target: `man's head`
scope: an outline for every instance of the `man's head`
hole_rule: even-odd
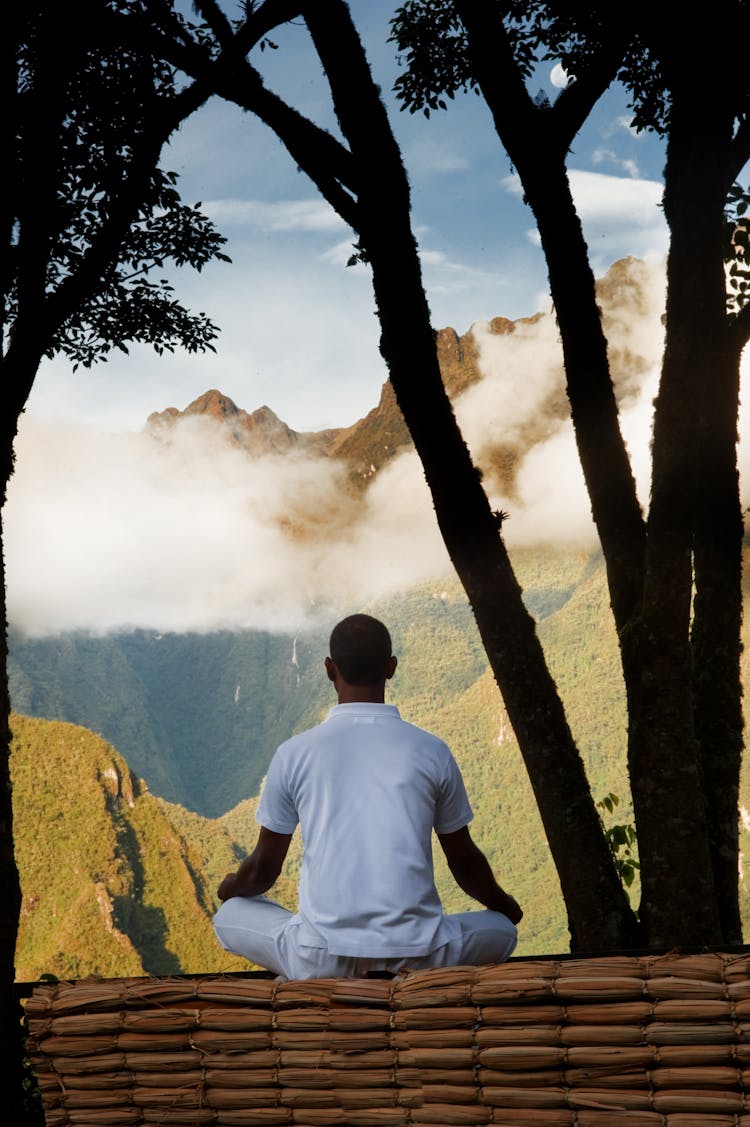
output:
[[[349,700],[383,700],[385,681],[392,677],[398,662],[392,652],[391,638],[387,629],[380,621],[366,614],[354,614],[344,619],[335,626],[330,636],[330,656],[326,660],[326,667],[329,678],[336,686],[340,700],[344,697]]]

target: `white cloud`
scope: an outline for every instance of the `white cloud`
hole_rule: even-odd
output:
[[[356,271],[357,275],[364,276],[361,263],[348,264],[357,251],[355,245],[356,239],[354,235],[338,242],[323,252],[318,256],[319,260],[335,267],[344,267]]]
[[[633,124],[632,116],[626,115],[619,115],[616,120],[616,128],[626,132],[633,138],[640,140],[644,140],[645,134],[641,131],[639,132]]]
[[[597,222],[606,221],[620,225],[634,225],[638,227],[653,227],[663,193],[663,186],[657,181],[610,176],[599,173],[581,170],[570,170],[569,177],[575,202],[584,222]]]
[[[140,429],[151,412],[173,406],[182,409],[208,389],[216,387],[249,411],[266,403],[296,431],[349,425],[376,405],[387,371],[378,350],[378,327],[368,273],[360,268],[344,270],[320,263],[314,246],[309,254],[279,246],[277,241],[262,245],[233,237],[227,249],[233,263],[210,265],[199,275],[183,270],[174,277],[175,292],[188,308],[205,311],[221,328],[215,352],[193,355],[180,351],[159,357],[147,346],[134,346],[127,356],[115,352],[106,364],[73,372],[70,364],[60,357],[44,363],[36,379],[27,412],[39,421],[76,421],[116,431]],[[325,232],[315,237],[325,246],[330,241]],[[351,240],[345,242],[347,256],[352,253]]]
[[[267,201],[240,199],[219,199],[203,202],[202,209],[220,229],[228,225],[245,225],[271,231],[307,232],[327,232],[346,227],[345,223],[329,204],[319,198],[303,200]]]
[[[447,297],[454,298],[458,295],[476,295],[476,302],[486,302],[489,292],[493,295],[493,304],[500,300],[497,295],[501,289],[507,289],[511,280],[505,271],[485,271],[451,259],[444,251],[422,248],[419,252],[427,294],[430,299]],[[459,324],[456,331],[462,332],[466,329]],[[468,304],[465,296],[462,305]]]
[[[415,135],[411,130],[404,145],[405,162],[412,176],[422,178],[463,172],[470,167],[470,161],[462,151],[466,139],[456,132],[448,133],[444,121],[439,123],[439,132],[437,136],[421,131]],[[402,121],[398,119],[394,124],[402,125]]]
[[[634,159],[620,157],[613,149],[605,148],[596,149],[592,154],[592,163],[597,164],[602,164],[607,163],[613,166],[621,169],[630,177],[634,179],[638,178],[639,174],[639,168],[637,163]]]
[[[485,470],[485,480],[495,506],[512,514],[505,528],[508,545],[551,543],[595,544],[595,534],[564,390],[565,381],[561,347],[555,319],[550,314],[529,322],[517,322],[512,333],[493,333],[486,322],[472,327],[483,379],[468,389],[456,403],[456,412],[469,446]],[[620,399],[620,420],[642,504],[647,504],[650,478],[649,448],[652,409],[663,344],[662,310],[664,289],[663,264],[631,263],[617,280],[617,303],[603,302],[613,372]],[[493,451],[517,447],[526,449],[510,494],[494,468]]]
[[[592,265],[597,273],[603,273],[613,261],[630,254],[646,260],[665,254],[668,242],[667,228],[660,205],[664,186],[660,182],[630,176],[621,177],[574,169],[568,172],[571,190],[591,253]],[[519,177],[515,173],[503,179],[502,186],[510,194],[520,197],[524,193]],[[529,241],[536,244],[539,240],[538,232],[532,230],[526,233]]]
[[[584,221],[599,221],[606,220],[619,226],[635,225],[639,227],[653,227],[659,211],[664,186],[657,181],[619,177],[588,171],[571,169],[568,174],[572,192],[578,210]],[[518,197],[524,195],[520,177],[515,173],[503,179],[502,186],[507,192]]]
[[[101,631],[139,627],[180,631],[246,627],[294,630],[334,603],[339,607],[405,587],[430,574],[445,574],[447,563],[415,458],[400,460],[388,469],[362,504],[347,488],[345,467],[327,460],[268,457],[253,461],[228,443],[211,420],[190,417],[173,427],[168,442],[147,433],[112,435],[77,426],[48,427],[24,418],[17,443],[18,462],[4,513],[9,614],[12,625],[37,635],[79,628]]]

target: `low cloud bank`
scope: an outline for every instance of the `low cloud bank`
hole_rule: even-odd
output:
[[[332,462],[269,457],[254,461],[227,443],[216,423],[206,419],[186,419],[175,426],[167,443],[151,434],[107,435],[85,428],[43,426],[25,419],[17,444],[17,465],[5,513],[7,580],[11,625],[28,633],[42,635],[78,628],[100,631],[140,627],[171,631],[250,627],[292,631],[333,605],[348,605],[411,584],[426,573],[446,571],[447,563],[414,458],[401,460],[373,484],[364,503],[357,503],[345,488],[344,467]]]

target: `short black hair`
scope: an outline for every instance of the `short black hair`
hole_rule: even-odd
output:
[[[350,685],[373,685],[386,678],[387,664],[392,655],[392,646],[390,634],[384,624],[375,618],[366,614],[354,614],[340,621],[334,628],[330,637],[330,656],[336,665],[342,678]]]

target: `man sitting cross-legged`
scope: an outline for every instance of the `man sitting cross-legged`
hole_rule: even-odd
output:
[[[386,626],[370,616],[357,613],[334,627],[325,666],[339,699],[323,723],[282,743],[272,759],[256,816],[261,828],[255,850],[218,887],[221,904],[213,922],[222,947],[289,979],[360,976],[368,972],[505,961],[514,950],[522,912],[516,901],[497,884],[485,855],[472,840],[468,827],[472,814],[461,775],[449,748],[439,738],[402,720],[397,707],[384,703],[386,681],[393,676],[397,663]],[[445,915],[434,884],[431,837],[434,828],[457,884],[487,910]],[[299,910],[295,915],[263,896],[279,876],[294,830],[299,823],[304,850],[299,887]]]

